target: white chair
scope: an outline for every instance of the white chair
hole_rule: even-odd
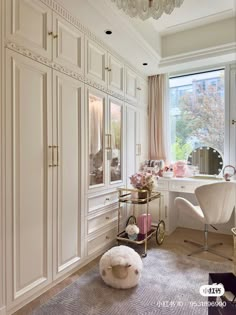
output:
[[[208,246],[208,225],[221,224],[228,222],[232,214],[233,210],[235,206],[235,200],[236,184],[232,182],[219,182],[217,183],[209,184],[201,186],[195,189],[195,193],[199,206],[195,206],[190,202],[184,198],[178,197],[175,200],[175,204],[179,209],[189,212],[187,213],[195,219],[199,220],[205,225],[204,234],[204,244],[197,243],[187,240],[183,240],[186,242],[200,247],[199,249],[189,254],[188,256],[198,253],[202,251],[207,251],[215,254],[225,258],[232,261],[232,259],[221,254],[212,249],[214,247],[218,245],[222,245],[223,243],[218,243]]]

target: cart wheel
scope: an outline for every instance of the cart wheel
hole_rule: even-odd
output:
[[[130,224],[136,224],[136,217],[132,215],[127,219],[126,226],[128,226]]]
[[[156,241],[158,245],[161,245],[163,243],[165,235],[165,223],[162,219],[158,224],[157,226],[156,233]]]
[[[144,253],[140,256],[143,258],[147,257],[147,253]]]

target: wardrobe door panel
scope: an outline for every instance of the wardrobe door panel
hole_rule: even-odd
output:
[[[125,98],[127,101],[136,102],[137,102],[138,92],[138,88],[137,75],[134,71],[127,67],[125,69],[125,79],[126,85],[125,94]]]
[[[108,88],[122,95],[124,95],[124,65],[120,60],[109,54],[108,57]]]
[[[80,121],[80,110],[84,97],[84,84],[58,72],[54,72],[54,98],[56,123],[56,131],[54,143],[57,142],[58,148],[55,153],[58,157],[57,162],[58,166],[54,168],[57,178],[55,178],[56,187],[55,196],[56,196],[54,212],[54,252],[56,264],[54,267],[54,277],[58,276],[69,269],[74,267],[79,262],[81,254],[81,238],[80,227],[81,223],[80,210]]]
[[[71,69],[76,72],[84,73],[84,34],[77,29],[69,23],[56,14],[54,13],[53,20],[54,18],[54,22],[53,40],[54,44],[53,49],[53,60]]]
[[[91,40],[90,39],[86,39],[86,53],[85,74],[88,78],[93,80],[101,84],[106,86],[107,84],[107,53],[102,47]]]
[[[86,120],[87,136],[88,159],[87,163],[88,173],[88,188],[94,190],[104,190],[107,183],[106,175],[107,173],[107,166],[105,154],[109,145],[105,138],[106,138],[105,133],[107,129],[106,121],[107,111],[107,101],[106,94],[91,88],[87,88],[87,116]]]
[[[7,51],[7,92],[6,96],[7,132],[7,166],[6,170],[7,186],[7,226],[7,283],[10,284],[7,295],[11,302],[24,296],[28,292],[32,293],[39,288],[48,284],[51,280],[51,217],[52,175],[48,165],[48,144],[51,140],[50,126],[51,122],[51,70],[44,66],[19,55]]]
[[[45,5],[42,2],[34,0],[7,0],[6,3],[7,7],[6,8],[7,15],[6,24],[6,33],[7,39],[11,40],[26,48],[51,59],[52,55],[52,35],[53,34],[49,35],[52,30],[52,11]]]
[[[108,106],[108,124],[109,144],[110,148],[107,151],[107,157],[109,161],[109,176],[108,180],[110,187],[120,186],[125,180],[124,172],[125,170],[125,157],[124,153],[125,149],[124,140],[124,103],[112,97],[109,97]]]

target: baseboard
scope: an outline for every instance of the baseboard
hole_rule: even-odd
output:
[[[4,306],[5,307],[1,307],[0,310],[0,315],[6,315],[6,307]]]

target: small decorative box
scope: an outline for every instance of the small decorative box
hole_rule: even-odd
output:
[[[143,214],[139,216],[138,216],[137,220],[137,224],[139,228],[139,233],[141,234],[145,234],[151,230],[151,222],[152,224],[151,214]]]

